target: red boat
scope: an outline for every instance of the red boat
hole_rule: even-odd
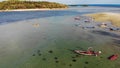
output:
[[[115,54],[111,56],[107,59],[111,60],[115,60],[119,57],[117,56],[119,55]]]
[[[91,48],[87,48],[89,49],[86,51],[78,50],[74,50],[74,52],[82,55],[92,55],[97,56],[102,52],[100,51],[96,52],[91,50]]]

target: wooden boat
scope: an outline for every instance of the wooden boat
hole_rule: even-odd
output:
[[[86,51],[78,50],[74,50],[74,52],[82,55],[94,55],[94,52],[90,51]]]
[[[97,56],[102,52],[100,51],[96,52],[92,50],[91,51],[91,47],[90,49],[89,47],[87,51],[79,50],[74,50],[75,53],[83,55],[88,55],[92,56],[93,54],[93,56]]]

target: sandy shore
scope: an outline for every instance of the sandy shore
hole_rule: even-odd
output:
[[[85,16],[89,16],[94,18],[96,20],[94,21],[103,22],[109,21],[114,25],[120,27],[120,19],[119,19],[120,17],[120,13],[113,13],[107,12],[104,12],[100,13],[88,14]]]
[[[53,9],[47,8],[43,8],[41,9],[20,9],[8,10],[0,10],[0,12],[4,12],[17,11],[38,11],[51,10],[64,10],[68,8],[51,8]]]

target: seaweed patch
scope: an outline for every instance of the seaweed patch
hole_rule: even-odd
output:
[[[71,60],[74,62],[76,62],[76,59]]]
[[[45,58],[41,59],[45,61],[47,59]]]
[[[35,56],[35,54],[31,55],[34,56]]]
[[[51,50],[47,52],[52,53],[54,52]]]
[[[59,63],[59,61],[54,61],[57,63]]]
[[[86,61],[85,64],[86,64],[90,63]]]
[[[57,60],[58,58],[59,57],[55,57],[53,58]]]
[[[71,57],[74,58],[76,57]]]
[[[76,57],[79,57],[79,55],[76,55]]]
[[[40,56],[43,54],[38,54]]]
[[[102,58],[104,57],[99,57]]]
[[[72,65],[73,64],[69,64],[70,68]]]
[[[41,50],[37,50],[38,54],[40,51]]]

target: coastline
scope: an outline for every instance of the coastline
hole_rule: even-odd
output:
[[[51,10],[64,10],[69,8],[51,8],[53,9],[47,8],[42,8],[40,9],[19,9],[7,10],[0,10],[0,12],[5,12],[18,11],[38,11]]]

